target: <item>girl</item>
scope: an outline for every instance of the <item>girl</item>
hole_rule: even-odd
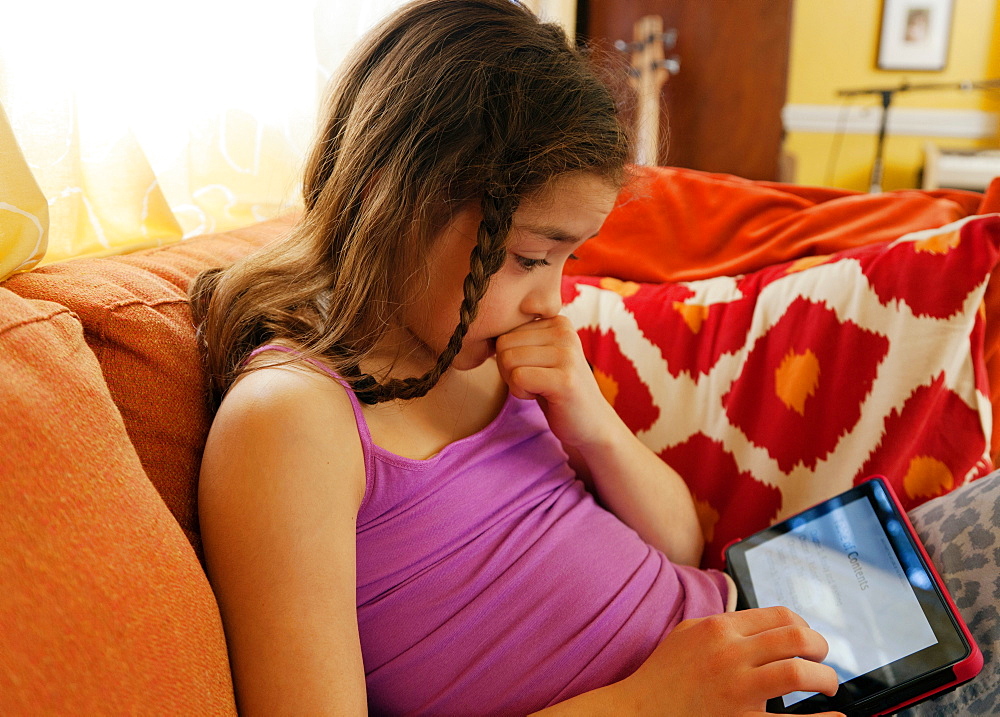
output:
[[[198,277],[191,296],[220,406],[204,454],[199,508],[207,566],[223,615],[239,707],[244,714],[484,713],[749,714],[762,712],[765,699],[796,690],[836,692],[836,675],[822,664],[826,642],[786,609],[723,613],[736,597],[726,575],[697,569],[703,542],[691,497],[682,480],[630,433],[598,391],[572,327],[559,315],[562,266],[600,228],[626,178],[628,144],[611,94],[559,31],[508,0],[419,0],[384,22],[357,49],[336,85],[304,181],[305,212],[295,234],[242,263]]]

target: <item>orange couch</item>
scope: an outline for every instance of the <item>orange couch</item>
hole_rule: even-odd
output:
[[[198,358],[186,295],[187,282],[203,268],[231,262],[289,228],[287,219],[121,257],[69,261],[15,276],[0,286],[0,546],[0,714],[136,714],[215,715],[236,713],[224,635],[217,606],[201,564],[196,509],[196,475],[211,416],[203,399],[207,384]]]
[[[205,401],[206,382],[196,349],[186,296],[187,283],[201,269],[230,262],[288,230],[290,218],[120,257],[69,261],[15,276],[0,285],[0,557],[0,714],[231,714],[236,711],[219,611],[201,564],[196,505],[196,475],[210,417]],[[630,241],[653,242],[664,257],[662,274],[625,278],[648,279],[747,270],[746,260],[765,263],[778,255],[814,253],[817,245],[794,234],[795,217],[804,222],[808,210],[844,197],[832,190],[785,187],[678,170],[654,170],[643,194],[625,200],[574,270],[595,273],[629,263]],[[915,214],[906,194],[889,194],[880,200],[884,212],[899,206],[908,221],[931,225],[982,209],[982,196],[956,192],[951,200],[921,195],[929,211]],[[879,218],[846,211],[835,219],[860,242],[880,240]]]

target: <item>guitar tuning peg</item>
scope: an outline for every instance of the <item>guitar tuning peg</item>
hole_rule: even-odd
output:
[[[654,62],[655,67],[660,68],[665,68],[671,76],[679,73],[680,69],[680,59],[677,55],[668,58]]]
[[[621,52],[631,52],[638,48],[639,43],[633,43],[627,42],[623,40],[615,40],[614,45],[615,49]]]
[[[666,50],[673,50],[676,44],[678,34],[675,28],[668,31],[660,33],[651,33],[648,37],[645,42],[651,45],[658,42],[662,42]]]

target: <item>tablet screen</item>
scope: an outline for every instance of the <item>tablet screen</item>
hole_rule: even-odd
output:
[[[788,606],[826,639],[830,650],[824,662],[836,670],[841,687],[835,698],[805,692],[788,694],[768,707],[773,711],[782,706],[788,712],[811,712],[826,709],[845,709],[854,705],[895,704],[956,681],[952,667],[972,656],[973,648],[926,565],[918,547],[886,484],[876,478],[743,540],[727,549],[728,569],[739,587],[739,607]]]
[[[758,606],[786,605],[803,617],[809,625],[827,639],[830,650],[825,662],[833,667],[842,683],[937,643],[934,633],[870,502],[865,497],[859,497],[814,519],[799,522],[787,532],[748,550],[745,556],[752,577]],[[816,693],[793,693],[782,698],[786,707]]]

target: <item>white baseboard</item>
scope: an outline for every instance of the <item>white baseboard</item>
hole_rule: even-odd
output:
[[[989,139],[997,137],[1000,120],[997,113],[973,110],[890,108],[887,129],[889,135],[902,135],[975,139]],[[867,134],[878,134],[881,117],[881,107],[872,105],[816,105],[794,104],[785,106],[782,111],[782,118],[785,130],[789,132]]]

